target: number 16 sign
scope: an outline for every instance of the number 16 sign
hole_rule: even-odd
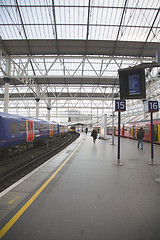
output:
[[[115,100],[115,111],[126,111],[126,101],[124,100]]]

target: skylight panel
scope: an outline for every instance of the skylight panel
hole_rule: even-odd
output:
[[[97,8],[91,8],[90,17],[90,24],[103,25],[118,25],[120,21],[120,19],[122,12],[122,8],[107,8],[99,7]]]
[[[148,39],[148,42],[160,42],[160,28],[153,28],[152,33],[151,31],[150,35]]]
[[[154,10],[149,10],[135,9],[137,10],[133,9],[127,9],[125,16],[123,20],[123,25],[128,25],[144,27],[145,26],[150,27],[152,24],[154,17],[155,19],[155,14],[156,14]]]
[[[17,16],[17,13],[15,8],[3,7],[1,7],[0,10],[1,21],[0,22],[1,24],[10,25],[20,24],[20,22]],[[17,25],[16,27],[18,27]]]
[[[89,4],[88,3],[88,1],[84,0],[54,0],[55,5],[71,5],[69,6],[73,5],[71,6],[76,5],[81,6]]]
[[[18,5],[26,6],[27,5],[32,5],[30,6],[37,5],[35,6],[42,5],[46,5],[46,2],[49,2],[50,4],[50,0],[18,0]],[[14,1],[12,0],[11,0],[12,2]],[[7,1],[9,0],[5,0]]]
[[[150,9],[155,8],[159,8],[159,0],[155,0],[151,1],[152,0],[147,0],[139,1],[131,0],[127,2],[127,7],[143,8],[147,8]]]
[[[67,7],[55,7],[56,15],[56,23],[59,24],[87,24],[87,8],[75,7],[71,8]]]
[[[109,0],[109,5],[112,6],[113,5],[115,7],[124,7],[125,1],[126,0],[116,0],[118,1]]]
[[[22,18],[24,22],[24,24],[45,24],[50,23],[49,14],[48,12],[46,13],[47,8],[39,7],[20,7],[20,11],[22,15]]]
[[[155,42],[159,42],[160,40],[160,17],[158,18],[157,18],[154,24],[154,26],[148,39],[148,42],[152,41]]]
[[[138,27],[134,28],[124,28],[124,31],[122,27],[122,29],[123,35],[122,33],[120,37],[119,40],[126,41],[145,41],[146,39],[147,34],[148,36],[149,29],[145,28],[141,28]]]
[[[21,27],[19,26],[13,25],[9,25],[11,26],[1,26],[1,35],[2,39],[9,39],[7,40],[14,39],[25,39],[24,33]]]
[[[118,26],[116,27],[110,26],[112,27],[98,26],[93,26],[91,27],[90,25],[90,30],[89,39],[92,40],[115,40],[118,32],[119,27]]]
[[[58,39],[86,39],[87,26],[81,26],[65,25],[57,25]]]
[[[56,7],[56,20],[57,28],[58,38],[67,39],[83,39],[86,37],[87,19],[87,13],[86,8],[79,8],[75,7],[71,8],[65,7]]]

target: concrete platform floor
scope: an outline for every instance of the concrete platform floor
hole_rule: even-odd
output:
[[[53,179],[27,208],[24,212],[6,232],[2,239],[21,239],[25,240],[32,239],[42,240],[46,239],[65,240],[71,239],[76,240],[117,240],[121,239],[132,240],[155,240],[160,239],[160,184],[159,180],[160,176],[160,146],[154,146],[154,161],[158,164],[154,166],[149,166],[150,158],[150,143],[144,143],[144,150],[137,149],[137,142],[129,139],[121,139],[121,160],[122,166],[114,165],[117,160],[117,138],[115,138],[115,145],[111,145],[111,137],[107,140],[97,140],[95,144],[93,143],[89,133],[88,135],[82,134],[81,137],[83,139],[79,147]],[[24,205],[33,195],[39,189],[40,184],[29,192],[25,191],[26,185],[17,186],[13,191],[15,200],[18,193],[22,194],[22,192],[26,194],[22,200],[17,203],[1,220],[1,227],[5,226],[16,213],[21,210]],[[7,205],[10,198],[6,194],[0,198],[0,210],[7,210]],[[43,181],[44,183],[48,179],[46,175]]]

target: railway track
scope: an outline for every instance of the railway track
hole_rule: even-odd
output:
[[[76,134],[70,134],[60,142],[56,145],[51,147],[47,147],[47,146],[30,150],[25,153],[20,155],[13,159],[7,160],[6,162],[2,163],[1,162],[0,171],[0,192],[4,190],[11,185],[17,181],[36,168],[55,155],[66,147],[78,138],[79,134],[75,133]]]

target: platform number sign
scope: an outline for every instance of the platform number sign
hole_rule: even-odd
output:
[[[115,111],[126,111],[126,101],[124,100],[115,100]]]
[[[158,112],[159,110],[158,101],[148,101],[148,112]]]

